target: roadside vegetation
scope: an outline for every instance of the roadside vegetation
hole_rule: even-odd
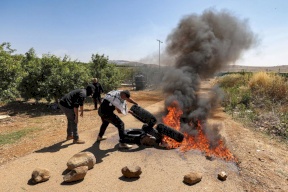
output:
[[[6,103],[20,98],[26,101],[32,99],[38,102],[43,99],[49,102],[55,102],[65,94],[72,90],[80,88],[85,88],[91,81],[93,77],[97,77],[104,87],[106,92],[115,89],[121,85],[121,83],[131,76],[133,69],[129,68],[119,68],[116,64],[110,63],[107,56],[98,54],[92,54],[90,62],[86,63],[80,62],[76,60],[72,60],[67,55],[62,58],[49,53],[47,54],[43,54],[41,58],[37,56],[36,51],[32,48],[27,51],[24,55],[20,54],[15,54],[16,50],[11,48],[11,43],[5,42],[0,45],[0,78],[1,82],[0,87],[0,103]]]
[[[40,128],[33,127],[33,128],[24,129],[20,130],[5,134],[1,134],[0,137],[0,146],[3,145],[8,144],[12,144],[16,142],[23,137],[24,137],[29,134],[36,131],[40,131],[42,129]]]
[[[271,135],[288,141],[288,90],[288,83],[286,78],[276,73],[261,72],[253,73],[247,73],[243,72],[241,73],[229,74],[217,78],[216,81],[224,91],[225,93],[224,99],[222,105],[224,106],[225,112],[231,115],[235,119],[250,127],[254,127]]]

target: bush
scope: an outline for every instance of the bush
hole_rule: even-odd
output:
[[[279,75],[272,73],[259,72],[251,76],[243,75],[239,74],[227,75],[216,80],[224,90],[225,94],[225,98],[223,104],[227,113],[232,115],[236,119],[249,126],[259,127],[266,132],[273,135],[281,136],[281,138],[288,139],[288,128],[287,124],[288,120],[288,108],[286,107],[288,90],[288,86],[285,78]],[[270,112],[274,117],[280,121],[276,124],[269,119],[263,118],[263,114],[269,114]]]
[[[249,74],[242,74],[238,73],[240,74],[232,74],[226,75],[217,79],[217,83],[219,83],[221,87],[225,89],[225,88],[234,87],[239,87],[247,84],[248,81],[250,77]]]
[[[270,73],[260,72],[253,75],[249,82],[249,86],[251,90],[255,94],[259,95],[263,95],[263,96],[273,100],[287,100],[288,86],[287,81],[286,83],[285,78],[273,73]]]

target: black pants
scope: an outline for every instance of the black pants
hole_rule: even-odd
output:
[[[76,123],[75,122],[75,116],[74,109],[70,109],[65,107],[60,103],[59,105],[60,109],[64,112],[67,118],[67,136],[73,136],[74,140],[78,140],[79,137],[78,132],[78,128]]]
[[[118,116],[113,113],[108,114],[102,115],[101,116],[102,124],[100,128],[100,132],[99,132],[98,136],[101,137],[103,136],[109,124],[110,123],[117,127],[119,135],[120,140],[118,141],[121,143],[124,137],[124,123]]]
[[[97,106],[98,103],[101,104],[101,96],[97,97],[93,97],[94,107],[95,109],[99,108]]]

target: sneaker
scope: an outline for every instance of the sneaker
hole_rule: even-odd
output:
[[[99,137],[98,135],[97,140],[98,141],[106,140],[108,138],[105,136]]]
[[[74,138],[73,137],[72,135],[70,136],[69,134],[66,138],[66,140],[70,140]]]
[[[131,145],[124,143],[119,143],[119,148],[124,149],[128,149],[132,148],[132,145]]]
[[[77,140],[74,139],[73,142],[75,144],[84,144],[86,142],[84,141],[79,139]]]

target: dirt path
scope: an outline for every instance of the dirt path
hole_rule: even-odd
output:
[[[44,130],[33,135],[12,146],[5,146],[1,148],[1,158],[10,151],[13,158],[4,160],[0,168],[0,187],[1,191],[80,191],[106,192],[117,191],[149,191],[153,192],[189,191],[231,191],[236,192],[249,191],[270,191],[281,192],[288,191],[288,164],[287,145],[279,143],[260,133],[244,127],[240,124],[235,122],[219,108],[208,122],[221,124],[221,134],[225,137],[228,148],[239,160],[239,165],[218,159],[207,160],[201,152],[194,150],[182,153],[177,150],[166,150],[155,148],[141,148],[134,146],[133,150],[123,151],[118,150],[117,142],[118,138],[117,129],[112,126],[108,127],[107,132],[108,139],[100,143],[95,143],[96,136],[99,130],[100,121],[95,112],[88,107],[85,115],[85,121],[81,121],[79,127],[81,127],[80,137],[88,142],[83,145],[71,145],[71,141],[63,141],[65,134],[65,118],[61,114],[35,117],[30,121]],[[89,170],[83,181],[67,185],[63,183],[63,172],[66,168],[66,163],[69,158],[80,151],[90,151],[95,155],[97,162],[93,169]],[[27,184],[32,172],[35,167],[43,167],[51,170],[51,177],[49,181],[32,186]],[[139,165],[143,172],[138,180],[128,180],[122,177],[121,168],[127,165]],[[154,98],[139,103],[152,113],[157,114],[164,108],[158,93]],[[202,181],[196,185],[190,186],[183,183],[183,176],[191,171],[203,173]],[[143,125],[129,114],[123,118],[127,128],[137,128]],[[217,174],[221,171],[226,171],[228,175],[227,181],[222,182],[217,179]],[[29,122],[21,122],[22,126],[32,126]],[[146,93],[141,92],[138,97],[143,99]],[[20,150],[14,150],[21,146]]]

